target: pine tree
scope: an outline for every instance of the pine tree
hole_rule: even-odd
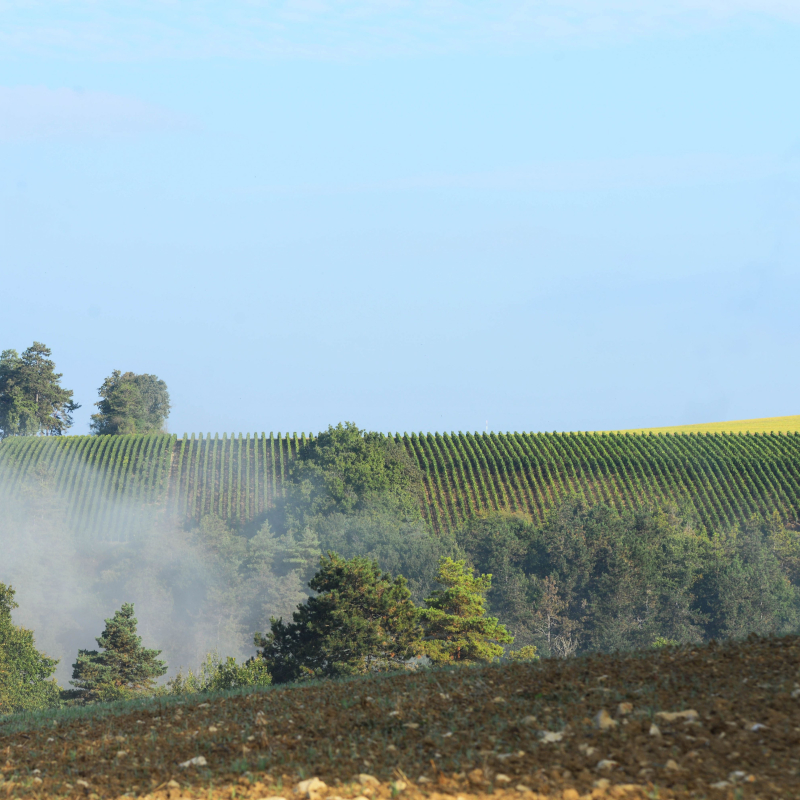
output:
[[[10,586],[0,583],[0,714],[43,709],[58,704],[60,690],[55,680],[50,679],[59,661],[47,657],[36,649],[32,631],[13,625],[10,612],[19,605],[14,601],[15,590]]]
[[[359,557],[347,561],[333,552],[320,559],[320,569],[308,585],[318,594],[299,606],[290,624],[272,618],[270,632],[265,636],[255,634],[255,645],[263,649],[259,652],[276,684],[293,681],[303,677],[332,677],[401,668],[415,652],[417,646],[416,609],[412,601],[405,578],[382,573],[375,561]]]
[[[486,574],[476,577],[463,560],[457,561],[447,557],[440,560],[436,580],[446,588],[437,590],[425,601],[427,608],[420,610],[419,615],[424,632],[424,641],[421,651],[436,664],[466,664],[481,661],[489,661],[502,655],[503,649],[502,644],[511,644],[514,639],[496,617],[486,617],[486,595],[491,587],[492,574]]]
[[[105,621],[106,626],[102,635],[96,639],[98,645],[104,652],[80,650],[73,668],[73,680],[69,682],[77,689],[76,696],[84,702],[118,700],[152,690],[155,679],[167,673],[167,665],[157,658],[161,651],[142,647],[142,639],[136,633],[137,620],[134,616],[134,605],[125,603],[114,617]]]
[[[81,407],[73,401],[73,392],[60,386],[61,373],[55,373],[55,364],[49,357],[52,351],[41,342],[35,342],[20,355],[13,348],[0,353],[0,439],[13,436],[38,435],[63,435],[72,424],[72,413]]]

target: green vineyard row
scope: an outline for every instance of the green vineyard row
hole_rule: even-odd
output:
[[[635,507],[651,501],[679,500],[691,504],[709,529],[757,514],[767,517],[777,513],[784,522],[795,525],[800,517],[800,433],[639,435],[578,433],[426,434],[394,434],[422,469],[425,491],[423,514],[437,532],[449,532],[472,515],[494,510],[522,511],[542,520],[548,508],[574,494],[591,504],[604,503],[619,507]],[[240,524],[259,519],[281,496],[289,465],[307,439],[305,434],[175,436],[164,434],[149,436],[83,436],[10,438],[0,443],[0,500],[34,490],[37,482],[50,484],[64,503],[69,523],[93,539],[123,541],[155,512],[195,521],[210,513]]]

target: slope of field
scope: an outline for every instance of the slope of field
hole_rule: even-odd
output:
[[[425,488],[424,514],[437,532],[449,532],[470,516],[492,510],[522,511],[542,520],[548,508],[572,494],[588,502],[634,507],[649,501],[679,500],[692,505],[708,528],[757,515],[769,517],[776,513],[785,523],[796,526],[800,511],[800,434],[595,434],[591,433],[421,434],[394,434],[421,467]],[[240,524],[260,519],[282,494],[289,464],[307,437],[295,435],[194,436],[178,439],[174,436],[65,437],[8,439],[0,443],[0,499],[22,490],[32,480],[52,485],[67,505],[70,522],[89,537],[119,541],[129,536],[142,516],[154,512],[195,520],[212,513]]]
[[[594,654],[573,659],[397,673],[239,693],[194,696],[8,718],[0,722],[0,748],[5,758],[0,786],[7,796],[114,798],[132,796],[242,800],[365,798],[475,797],[577,800],[596,798],[800,798],[800,692],[797,669],[800,658],[800,638],[793,636],[613,655]],[[297,787],[297,782],[314,777],[325,785]]]
[[[624,431],[617,431],[617,433],[635,433],[639,434],[654,433],[739,433],[777,433],[800,432],[800,415],[751,419],[731,421],[654,428],[632,429]]]

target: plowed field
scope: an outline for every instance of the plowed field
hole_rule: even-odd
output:
[[[800,637],[785,637],[627,654],[587,656],[570,660],[403,673],[250,692],[176,698],[60,712],[49,717],[7,718],[0,725],[1,796],[115,798],[125,795],[158,798],[287,798],[362,798],[477,797],[576,800],[589,797],[668,798],[800,798]],[[315,776],[324,784],[296,785]]]

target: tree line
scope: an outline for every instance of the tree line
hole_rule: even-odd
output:
[[[208,581],[201,613],[226,635],[226,648],[235,649],[243,642],[255,643],[256,654],[243,662],[229,655],[209,654],[197,671],[181,672],[158,691],[194,691],[353,674],[420,664],[457,664],[497,658],[569,657],[582,652],[683,645],[727,637],[796,631],[800,622],[800,536],[777,518],[757,518],[708,532],[691,508],[672,503],[627,510],[588,504],[580,497],[567,497],[540,522],[521,513],[486,513],[467,520],[451,535],[434,535],[421,516],[419,499],[423,488],[419,467],[400,444],[347,423],[333,426],[303,446],[289,468],[285,497],[259,521],[238,527],[211,515],[189,525],[182,535],[203,557],[202,579],[187,574],[188,581]],[[68,700],[112,698],[104,652],[85,651],[75,663],[73,681],[96,681],[74,685]],[[9,595],[6,587],[5,622],[0,624],[0,642],[27,642],[24,676],[44,675],[50,662],[34,655],[32,633],[12,632]],[[153,691],[153,681],[167,670],[154,654],[148,663],[157,671],[137,681],[111,682],[127,691]],[[115,616],[119,626],[134,624],[132,607],[126,604]],[[164,587],[184,581],[172,567],[163,570]],[[102,641],[115,641],[108,621]],[[264,608],[279,609],[265,621]]]
[[[73,398],[74,392],[61,386],[62,373],[57,373],[50,348],[40,342],[35,342],[20,354],[14,348],[0,352],[0,439],[11,436],[62,435],[73,425],[73,413],[81,407]],[[91,432],[98,435],[117,434],[148,434],[162,432],[170,410],[170,400],[166,383],[154,375],[115,370],[103,382],[98,391],[100,399],[95,405],[99,411],[91,416]]]
[[[79,651],[73,667],[71,689],[62,690],[51,677],[57,662],[36,649],[32,632],[12,624],[11,611],[16,607],[13,588],[0,583],[0,714],[64,705],[123,700],[146,694],[178,694],[292,682],[310,678],[328,678],[408,668],[420,657],[435,665],[476,663],[501,657],[513,638],[497,619],[486,615],[485,595],[491,584],[491,576],[475,576],[464,562],[443,558],[436,576],[443,588],[436,590],[421,609],[414,605],[406,580],[382,572],[374,560],[356,557],[347,561],[332,552],[320,560],[320,569],[308,585],[316,593],[297,607],[290,622],[272,618],[268,634],[255,633],[257,654],[242,664],[212,652],[198,671],[180,672],[160,688],[155,682],[168,671],[160,650],[145,647],[138,633],[133,604],[126,603],[106,622],[104,631],[96,640],[99,649]],[[536,659],[535,649],[529,647],[513,654],[515,658]]]

